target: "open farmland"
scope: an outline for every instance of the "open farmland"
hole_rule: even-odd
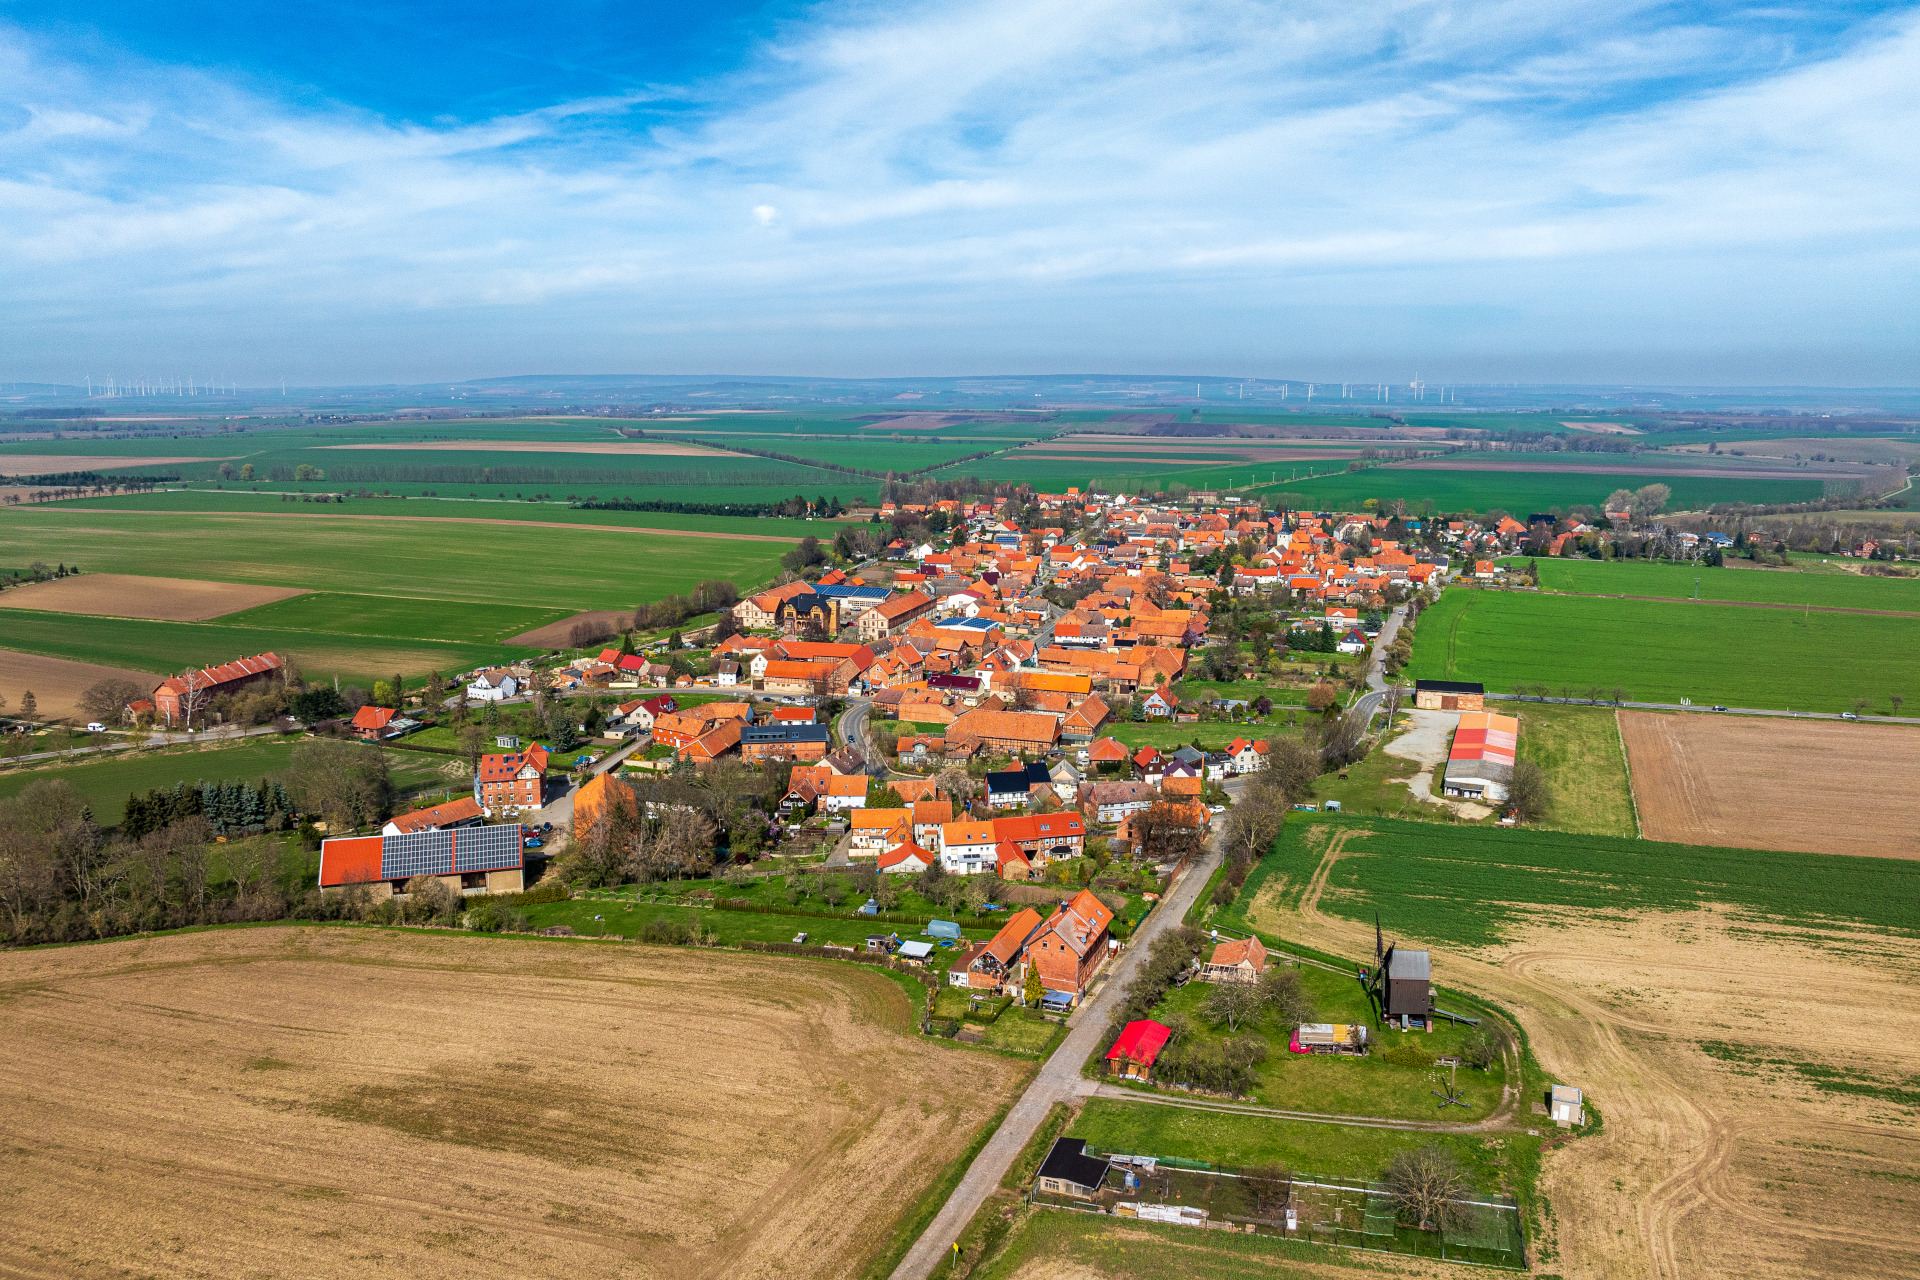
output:
[[[281,516],[363,517],[370,514],[493,523],[513,527],[521,524],[544,525],[613,531],[635,530],[645,532],[791,541],[821,531],[820,523],[797,518],[736,516],[573,508],[562,501],[525,501],[455,498],[412,499],[406,502],[353,500],[323,507],[285,501],[274,491],[283,488],[321,490],[321,484],[279,486],[270,484],[243,488],[170,489],[117,497],[63,500],[60,510],[95,510],[142,514],[159,512],[227,514],[248,513]]]
[[[1523,513],[1588,504],[1599,506],[1615,488],[1635,489],[1655,481],[1672,487],[1671,509],[1696,509],[1723,502],[1784,503],[1812,501],[1823,496],[1823,484],[1819,480],[1761,479],[1729,479],[1673,474],[1420,470],[1386,467],[1352,472],[1343,471],[1313,479],[1288,480],[1283,474],[1276,483],[1262,485],[1262,490],[1301,494],[1308,504],[1323,509],[1357,509],[1366,499],[1404,500],[1416,511],[1429,499],[1440,512],[1484,512],[1498,508]]]
[[[301,589],[115,574],[90,574],[22,585],[0,595],[0,608],[176,621],[204,621],[298,595]]]
[[[22,693],[30,691],[35,694],[39,715],[43,720],[83,716],[78,704],[85,691],[104,679],[129,679],[140,685],[151,677],[142,669],[115,666],[5,649],[5,640],[0,640],[0,695],[5,695],[7,710],[17,710]]]
[[[493,527],[454,521],[416,520],[359,510],[368,519],[283,515],[105,511],[61,504],[41,509],[0,511],[0,563],[63,562],[91,571],[180,576],[355,594],[381,594],[574,608],[621,608],[687,590],[702,579],[727,578],[748,589],[773,578],[787,543],[619,531],[585,533],[571,528]]]
[[[282,774],[299,739],[253,738],[241,742],[76,758],[76,763],[40,763],[0,771],[0,796],[13,796],[39,780],[65,780],[87,801],[97,822],[106,827],[120,823],[128,795],[153,789],[170,790],[177,784],[241,780],[251,782]],[[427,753],[386,750],[389,769],[397,792],[403,795],[439,789],[470,790],[470,775],[463,761]],[[318,871],[317,860],[308,869],[308,879]],[[444,771],[449,763],[456,767],[452,775]]]
[[[31,1238],[0,1232],[0,1271],[36,1275],[92,1270],[182,1276],[241,1273],[446,1276],[841,1277],[860,1274],[906,1211],[1016,1088],[1019,1064],[909,1037],[909,998],[889,978],[857,967],[677,949],[288,927],[211,932],[0,956],[0,993],[10,1031],[0,1073],[10,1103],[1,1125],[13,1156],[0,1174],[10,1219],[38,1224]]]
[[[1416,678],[1476,680],[1499,692],[1539,684],[1585,696],[1590,689],[1624,689],[1627,700],[1672,703],[1691,697],[1693,703],[1840,713],[1860,697],[1884,714],[1893,695],[1920,707],[1920,619],[1684,602],[1646,601],[1453,588],[1421,616],[1408,675]]]
[[[396,673],[418,677],[436,669],[444,674],[528,656],[526,649],[511,649],[499,644],[353,634],[263,626],[100,618],[0,609],[0,649],[163,675],[270,651],[290,659],[308,678],[338,677],[365,685]],[[421,601],[425,618],[446,602]],[[74,696],[102,676],[94,675],[73,689]],[[44,696],[41,701],[43,715],[54,714]],[[0,668],[0,689],[7,689],[4,668]]]
[[[1621,711],[1618,715],[1632,765],[1635,796],[1648,838],[1686,843],[1920,859],[1920,838],[1911,819],[1920,798],[1920,730],[1908,726]]]
[[[1540,1253],[1567,1277],[1920,1275],[1920,1244],[1909,1228],[1920,1209],[1913,1169],[1913,1125],[1920,1120],[1920,1016],[1908,997],[1920,973],[1920,868],[1908,861],[1715,849],[1510,830],[1335,819],[1290,826],[1230,911],[1260,930],[1349,957],[1371,955],[1377,909],[1390,936],[1433,945],[1436,983],[1498,1001],[1517,1015],[1544,1069],[1583,1089],[1605,1119],[1601,1133],[1543,1157],[1540,1187],[1555,1211]]]
[[[1537,559],[1542,590],[1579,595],[1609,595],[1691,599],[1697,587],[1701,599],[1708,600],[1920,613],[1920,579],[1879,578],[1845,573],[1821,573],[1784,569],[1755,569],[1668,564],[1645,561],[1597,561],[1557,558]],[[1509,559],[1507,565],[1528,563],[1519,559]]]

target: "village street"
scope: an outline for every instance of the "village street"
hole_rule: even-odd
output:
[[[892,1273],[892,1280],[927,1280],[947,1257],[959,1235],[994,1190],[1055,1103],[1093,1095],[1099,1084],[1082,1076],[1081,1069],[1104,1035],[1113,1009],[1157,937],[1182,922],[1221,859],[1217,838],[1203,855],[1178,876],[1157,908],[1150,914],[1098,989],[1070,1016],[1068,1036],[1046,1062],[967,1171],[945,1205]]]

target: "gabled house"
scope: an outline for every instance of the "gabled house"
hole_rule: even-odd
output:
[[[482,755],[474,777],[474,799],[490,817],[510,816],[523,810],[539,808],[544,804],[544,778],[549,756],[547,749],[536,743],[519,752]]]
[[[988,773],[986,780],[988,806],[994,808],[1006,808],[1027,805],[1032,798],[1032,788],[1037,785],[1051,788],[1052,778],[1044,764],[1036,761],[1018,769]]]
[[[848,775],[831,775],[816,781],[819,791],[818,806],[820,810],[830,813],[865,808],[868,780],[864,774]]]
[[[1000,990],[1018,981],[1017,971],[1028,941],[1042,925],[1042,917],[1029,906],[1013,914],[980,952],[972,957],[967,965],[968,985],[977,989]]]
[[[951,874],[969,875],[995,871],[997,863],[994,851],[998,843],[993,822],[971,821],[956,821],[945,825],[941,831],[940,861],[944,869]]]
[[[1245,940],[1224,942],[1217,945],[1201,975],[1205,980],[1250,983],[1257,982],[1264,974],[1267,964],[1267,952],[1258,937],[1250,937]]]
[[[910,840],[880,854],[876,864],[879,872],[897,874],[916,874],[934,865],[937,859],[934,855]]]
[[[1114,914],[1091,891],[1082,890],[1047,919],[1027,949],[1028,962],[1036,968],[1046,989],[1079,997],[1108,954],[1109,928]]]
[[[519,681],[508,671],[501,669],[480,672],[465,688],[469,699],[479,702],[499,702],[516,695],[520,687]]]

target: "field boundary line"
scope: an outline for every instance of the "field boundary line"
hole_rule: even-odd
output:
[[[1541,591],[1542,595],[1587,599],[1611,599],[1669,603],[1680,603],[1765,609],[1815,611],[1848,614],[1908,618],[1920,618],[1920,611],[1902,611],[1870,609],[1839,606],[1826,606],[1786,602],[1738,601],[1729,600],[1695,599],[1689,597],[1677,597],[1553,591]]]
[[[455,523],[590,531],[795,544],[800,537],[566,522],[469,517],[358,513],[142,510],[112,507],[64,508],[49,506],[34,508],[39,511],[101,512],[159,517],[176,516],[268,519],[374,520]]]
[[[1620,747],[1630,803],[1636,830],[1635,834],[1636,838],[1644,838],[1644,831],[1634,791],[1631,761],[1624,739],[1624,735],[1620,720],[1620,708],[1616,707],[1614,716],[1617,741]]]

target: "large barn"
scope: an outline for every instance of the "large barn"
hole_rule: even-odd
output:
[[[1415,684],[1415,705],[1417,709],[1455,711],[1482,711],[1484,704],[1484,685],[1479,683],[1433,680],[1418,680]]]
[[[322,841],[319,880],[322,890],[339,890],[355,884],[368,885],[379,898],[405,891],[405,884],[415,876],[435,876],[456,893],[514,893],[524,891],[525,829],[518,824],[427,830],[401,834],[335,838]]]
[[[1513,775],[1519,721],[1513,717],[1481,712],[1466,712],[1461,715],[1443,777],[1443,791],[1446,796],[1500,803],[1507,799]]]

